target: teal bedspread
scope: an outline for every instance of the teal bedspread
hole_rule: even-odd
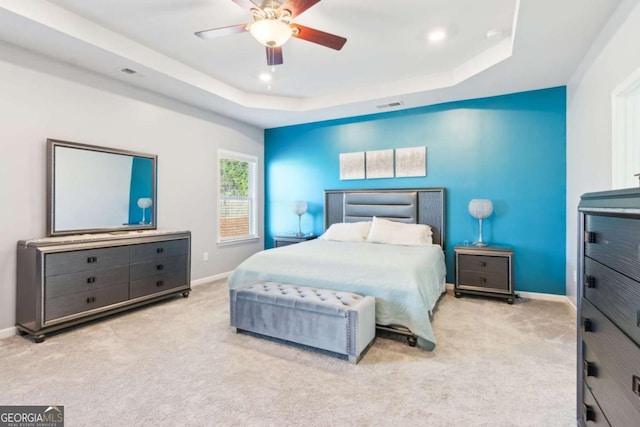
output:
[[[228,279],[229,288],[234,289],[257,280],[264,280],[352,292],[376,297],[376,322],[381,325],[401,325],[410,329],[418,338],[418,345],[427,349],[433,349],[436,341],[431,324],[429,314],[444,291],[446,269],[442,250],[439,245],[413,246],[327,241],[317,239],[293,245],[263,251],[255,254],[238,266]]]

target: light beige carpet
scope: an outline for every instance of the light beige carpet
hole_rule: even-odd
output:
[[[575,426],[575,314],[566,304],[522,299],[512,306],[498,300],[467,297],[458,300],[447,294],[440,302],[433,323],[438,343],[434,353],[407,346],[404,341],[378,338],[358,366],[335,358],[243,334],[233,334],[229,327],[228,293],[225,281],[195,287],[189,299],[178,298],[52,335],[41,345],[18,336],[0,340],[0,405],[65,405],[66,426],[289,426],[401,426]]]

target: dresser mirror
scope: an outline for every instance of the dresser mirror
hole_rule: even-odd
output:
[[[155,155],[57,140],[47,139],[47,236],[152,229],[157,229],[157,156]]]

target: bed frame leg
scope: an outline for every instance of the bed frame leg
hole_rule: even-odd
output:
[[[403,326],[393,325],[376,325],[377,329],[401,335],[406,336],[407,340],[409,346],[414,347],[418,344],[417,343],[418,337],[414,334],[407,328]]]

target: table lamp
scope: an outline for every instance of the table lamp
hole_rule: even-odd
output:
[[[475,218],[479,219],[479,236],[478,241],[473,244],[474,246],[483,247],[488,245],[483,242],[482,231],[482,224],[483,220],[489,217],[493,212],[493,205],[491,201],[487,199],[473,199],[469,202],[468,209],[469,213]]]
[[[138,207],[142,209],[142,219],[140,223],[141,224],[146,224],[145,215],[146,209],[152,206],[152,199],[150,198],[139,198],[137,202]]]
[[[298,216],[298,231],[295,236],[301,236],[303,235],[301,231],[301,217],[305,212],[306,214],[308,206],[305,201],[297,200],[293,202],[291,207],[294,214]]]

